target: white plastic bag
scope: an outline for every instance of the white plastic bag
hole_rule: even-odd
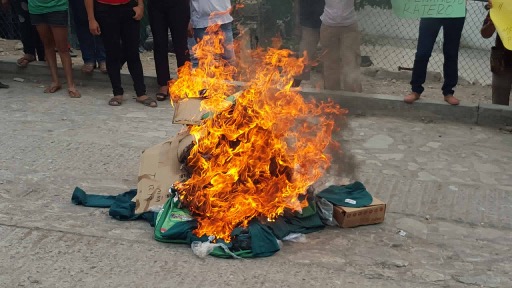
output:
[[[282,239],[284,241],[288,241],[301,243],[305,243],[307,242],[306,235],[305,235],[301,233],[290,233],[290,234]]]
[[[207,256],[213,251],[215,247],[219,247],[223,248],[226,253],[230,254],[233,258],[238,259],[243,259],[233,253],[232,253],[226,245],[222,243],[217,243],[215,244],[211,242],[214,240],[214,236],[210,236],[207,242],[205,242],[195,241],[191,243],[191,248],[194,254],[201,258],[205,258]]]

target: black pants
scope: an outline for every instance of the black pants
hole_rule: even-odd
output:
[[[95,15],[100,27],[102,39],[105,47],[107,71],[112,85],[114,96],[123,95],[124,91],[121,85],[121,63],[123,57],[128,64],[128,69],[134,83],[134,88],[137,96],[141,96],[146,95],[146,87],[144,81],[143,70],[139,54],[140,26],[140,22],[133,19],[135,13],[133,10],[133,4],[113,5],[109,5],[95,2]]]
[[[35,26],[33,26],[30,20],[30,15],[28,9],[28,0],[14,0],[10,2],[15,12],[17,15],[20,23],[20,27],[21,41],[23,45],[23,50],[25,54],[33,55],[37,57],[39,61],[45,61],[45,54],[43,45],[41,41],[38,33]]]
[[[168,45],[168,31],[170,30],[178,67],[184,66],[185,62],[190,61],[190,54],[188,50],[188,40],[187,31],[190,18],[190,8],[189,0],[178,0],[174,1],[162,0],[149,0],[148,5],[148,14],[154,42],[154,58],[158,84],[160,86],[166,86],[170,78],[168,55],[169,48]]]

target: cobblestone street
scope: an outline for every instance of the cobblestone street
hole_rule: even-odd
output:
[[[111,93],[110,87],[88,84],[80,87],[82,99],[70,99],[64,90],[52,95],[42,93],[41,84],[12,82],[11,77],[0,79],[12,88],[0,90],[0,133],[1,137],[0,164],[0,287],[326,287],[512,287],[512,134],[493,129],[452,123],[407,121],[396,118],[352,117],[342,136],[346,154],[354,157],[357,167],[354,179],[363,182],[371,193],[389,204],[384,224],[347,229],[331,228],[307,235],[307,243],[285,242],[282,250],[270,258],[242,260],[199,259],[187,245],[165,244],[153,240],[153,229],[145,222],[120,222],[109,217],[108,210],[74,206],[69,199],[76,185],[93,194],[118,194],[136,186],[141,151],[177,134],[182,127],[171,123],[173,109],[167,101],[154,110],[137,104],[129,94],[121,107],[106,106]],[[342,175],[331,174],[321,181],[337,184]],[[124,88],[131,93],[131,87]]]

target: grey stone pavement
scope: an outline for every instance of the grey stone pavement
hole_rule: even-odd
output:
[[[109,217],[107,210],[75,206],[69,202],[73,188],[78,185],[93,194],[117,194],[135,187],[141,151],[175,134],[182,127],[170,124],[173,110],[168,103],[154,109],[143,107],[129,97],[122,107],[106,106],[110,91],[107,86],[81,86],[82,99],[69,99],[63,91],[52,95],[41,93],[40,83],[8,81],[13,77],[1,75],[12,88],[0,90],[0,244],[0,287],[323,287],[512,287],[512,135],[493,129],[452,123],[415,121],[381,117],[351,117],[348,129],[342,130],[346,154],[355,157],[357,169],[354,179],[361,180],[373,194],[389,204],[384,224],[347,229],[333,228],[307,235],[307,243],[284,243],[284,248],[273,257],[240,261],[196,257],[188,246],[159,243],[152,239],[153,231],[146,222],[120,222]],[[336,183],[341,175],[326,175],[323,183]],[[405,237],[396,233],[403,229]]]

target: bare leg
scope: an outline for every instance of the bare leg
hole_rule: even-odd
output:
[[[77,98],[82,97],[78,91],[75,86],[73,78],[72,66],[72,62],[69,51],[68,42],[68,31],[67,27],[52,26],[51,28],[54,38],[56,47],[61,59],[62,64],[65,72],[68,89],[68,93],[71,98]]]
[[[49,67],[52,79],[52,83],[49,87],[45,89],[45,93],[53,93],[57,91],[61,88],[61,85],[58,77],[56,57],[55,50],[55,43],[53,35],[49,25],[43,24],[35,26],[39,34],[45,50],[45,57]]]

